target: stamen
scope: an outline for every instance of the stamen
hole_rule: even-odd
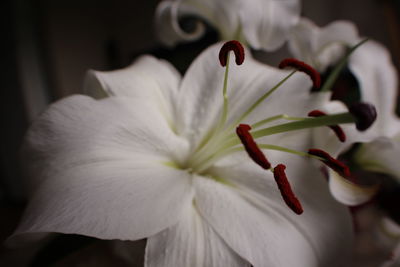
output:
[[[361,102],[353,104],[349,107],[349,112],[356,118],[355,125],[356,123],[356,128],[360,131],[364,131],[366,130],[373,124],[377,117],[377,112],[375,106],[369,103]]]
[[[303,213],[303,209],[301,204],[297,197],[295,195],[292,190],[289,182],[285,173],[286,166],[282,164],[278,164],[274,169],[273,171],[274,177],[280,191],[282,197],[289,208],[294,212],[299,215]]]
[[[298,60],[294,58],[287,58],[280,62],[279,67],[281,69],[288,67],[291,67],[297,69],[297,70],[305,73],[310,77],[313,82],[314,87],[319,88],[321,84],[321,80],[319,72],[317,72],[314,68],[302,61]]]
[[[221,66],[225,67],[227,65],[227,61],[228,55],[230,51],[233,51],[235,55],[235,60],[237,65],[241,65],[244,61],[245,54],[244,49],[240,42],[236,41],[237,40],[233,40],[225,43],[222,47],[219,53],[219,59]]]
[[[347,165],[332,157],[326,152],[322,150],[318,149],[308,149],[308,154],[322,158],[320,160],[326,165],[344,177],[348,177],[351,175],[350,170]]]
[[[250,125],[245,124],[241,124],[236,128],[236,132],[244,147],[250,158],[256,163],[263,168],[267,170],[271,168],[271,164],[270,163],[265,156],[258,146],[249,132],[251,129]]]
[[[341,142],[345,142],[346,140],[346,136],[342,128],[338,125],[329,125],[328,127],[332,129],[338,138]],[[315,117],[326,116],[327,114],[319,110],[314,110],[310,112],[309,111],[308,116],[313,117]]]

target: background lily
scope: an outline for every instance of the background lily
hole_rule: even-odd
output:
[[[386,239],[391,241],[376,241],[377,246],[380,250],[384,247],[390,251],[399,239],[399,230],[393,231],[393,227],[386,227],[386,221],[392,221],[392,226],[398,224],[398,216],[397,199],[390,199],[398,191],[400,175],[398,160],[400,156],[400,121],[396,113],[397,90],[398,86],[397,73],[392,63],[390,54],[385,47],[378,43],[370,40],[359,47],[350,55],[347,67],[356,80],[360,99],[374,104],[377,109],[378,116],[374,125],[363,134],[357,133],[346,127],[346,132],[349,136],[350,142],[357,140],[362,143],[351,155],[355,170],[363,170],[356,176],[358,184],[354,183],[331,171],[329,183],[331,191],[335,198],[346,205],[355,206],[369,201],[379,193],[378,202],[382,196],[385,200],[383,211],[379,212],[376,221],[382,226],[369,229],[376,235],[381,236],[380,240]],[[341,59],[336,52],[341,51],[343,56],[347,48],[360,41],[355,27],[352,23],[343,21],[334,22],[325,27],[320,28],[307,19],[302,19],[293,33],[289,43],[293,54],[309,61],[317,68],[324,71],[338,63]],[[374,186],[360,186],[372,177],[366,172],[384,174],[393,179],[388,185],[386,180],[380,189],[382,181],[376,178]],[[393,252],[392,258],[383,266],[396,266],[398,259],[398,252]],[[393,222],[388,216],[395,216],[396,220]],[[337,153],[343,152],[343,147],[335,152]],[[318,129],[316,135],[320,135],[322,130]],[[341,147],[335,145],[336,149]]]
[[[316,129],[316,143],[331,153],[337,155],[348,149],[355,141],[372,144],[364,144],[363,147],[376,147],[374,143],[382,139],[393,138],[400,130],[399,121],[395,113],[397,94],[397,75],[389,54],[386,48],[373,40],[369,40],[358,47],[349,55],[347,62],[343,60],[346,52],[350,47],[354,47],[361,40],[353,23],[346,21],[336,21],[324,27],[320,28],[307,18],[302,18],[299,24],[294,28],[289,41],[289,47],[292,54],[297,57],[305,60],[322,72],[328,71],[328,67],[335,68],[337,64],[345,63],[356,81],[359,92],[359,101],[373,103],[377,110],[378,118],[369,129],[362,133],[355,131],[350,127],[344,127],[348,141],[341,145],[333,136],[322,140],[318,138],[327,129]],[[376,188],[369,188],[364,191],[344,189],[338,190],[348,183],[334,173],[334,179],[330,180],[332,190],[335,196],[350,205],[355,205],[370,199],[376,192]],[[379,161],[384,159],[380,153],[363,153],[358,153],[361,162],[363,157],[375,157]],[[338,85],[333,89],[335,98],[340,98],[351,93],[347,88],[343,95]],[[345,109],[345,105],[336,103],[336,110]],[[370,161],[368,167],[374,168]],[[381,151],[388,148],[381,147]],[[358,194],[364,192],[366,195]],[[348,199],[344,200],[346,195]]]
[[[287,0],[283,1],[265,0],[253,0],[249,1],[233,0],[166,0],[160,2],[157,8],[156,17],[156,31],[161,41],[167,45],[172,46],[181,41],[192,41],[198,39],[203,35],[205,30],[204,21],[218,30],[221,40],[237,39],[255,49],[260,49],[270,51],[274,50],[283,45],[287,38],[290,30],[298,23],[301,8],[299,0]],[[179,20],[186,17],[193,17],[197,20],[193,29],[189,32],[185,31],[181,26]]]
[[[265,88],[272,88],[289,73],[264,65],[248,57],[240,67],[229,63],[229,79],[224,79],[225,68],[219,66],[218,55],[221,43],[206,50],[193,63],[183,78],[167,63],[148,56],[142,57],[128,68],[111,72],[90,72],[86,82],[87,91],[110,96],[99,100],[79,95],[69,97],[54,104],[31,126],[26,139],[25,154],[29,170],[39,183],[20,225],[10,242],[29,239],[34,240],[49,232],[86,235],[104,239],[137,240],[147,238],[145,266],[262,266],[338,266],[350,249],[352,236],[351,221],[347,210],[331,198],[325,181],[319,169],[313,167],[309,158],[273,150],[268,151],[268,158],[275,163],[285,163],[287,176],[304,209],[303,215],[296,215],[286,206],[270,172],[259,167],[240,149],[223,154],[215,160],[209,161],[207,155],[215,155],[221,147],[208,146],[218,135],[211,135],[225,130],[265,93]],[[302,116],[312,109],[320,109],[329,100],[318,95],[309,95],[310,79],[302,73],[293,75],[250,113],[242,122],[250,124],[281,113]],[[311,130],[305,129],[261,137],[256,140],[304,151],[311,146]],[[226,103],[221,96],[222,88],[227,89],[228,109],[225,120],[220,120]],[[212,163],[203,164],[201,157]],[[279,120],[275,120],[272,125],[278,125]]]
[[[333,65],[343,57],[346,48],[354,45],[360,41],[356,26],[352,23],[348,21],[336,21],[331,23],[324,27],[320,27],[307,18],[302,17],[297,25],[293,27],[289,36],[288,43],[290,52],[297,58],[303,60],[321,72],[324,72],[328,67]]]

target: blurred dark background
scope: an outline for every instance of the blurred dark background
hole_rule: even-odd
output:
[[[18,151],[25,131],[32,120],[45,109],[48,104],[58,99],[80,91],[84,75],[87,69],[108,70],[127,66],[136,55],[147,52],[151,52],[160,56],[169,51],[159,46],[153,33],[153,16],[158,0],[137,1],[133,0],[2,0],[0,4],[1,16],[1,35],[0,50],[2,55],[0,60],[1,72],[1,125],[0,200],[0,241],[4,240],[15,228],[26,202],[26,194],[18,162]],[[394,63],[400,66],[400,0],[303,0],[303,15],[310,18],[322,26],[338,19],[352,20],[358,27],[361,35],[370,37],[383,43],[391,50]],[[0,257],[7,257],[13,253],[4,249]],[[20,259],[21,267],[25,260]]]

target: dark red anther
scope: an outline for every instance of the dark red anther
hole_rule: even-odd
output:
[[[362,102],[358,102],[358,103],[353,104],[349,107],[349,111],[356,119],[356,128],[360,131],[364,131],[366,130],[373,124],[377,117],[377,112],[375,106],[369,103]]]
[[[287,58],[280,62],[279,67],[281,69],[288,67],[291,67],[296,69],[299,71],[306,73],[311,79],[315,88],[320,88],[321,82],[321,78],[319,72],[314,69],[314,68],[302,61],[298,60],[294,58]]]
[[[241,124],[236,128],[236,132],[244,147],[250,158],[256,163],[264,169],[268,169],[267,170],[271,168],[271,164],[270,163],[265,156],[256,143],[250,133],[251,128],[249,125],[245,124]]]
[[[225,43],[222,47],[219,53],[219,59],[220,63],[223,67],[226,66],[227,62],[228,52],[233,51],[235,55],[235,61],[237,65],[241,65],[244,61],[245,55],[244,49],[240,42],[236,41],[237,40],[233,40]]]
[[[286,166],[282,164],[278,164],[274,169],[273,173],[276,182],[280,191],[282,197],[289,208],[294,212],[299,215],[303,213],[303,209],[301,204],[300,202],[293,192],[290,185],[285,172]]]
[[[325,163],[324,164],[332,169],[344,177],[350,177],[351,175],[350,170],[347,165],[334,158],[324,151],[319,149],[308,149],[308,154],[316,156],[321,158],[321,162]]]
[[[345,142],[346,140],[346,136],[342,128],[338,125],[329,125],[329,129],[330,127],[334,132],[338,138],[341,142]],[[308,116],[313,117],[315,117],[326,116],[327,114],[319,110],[313,110],[308,113]]]

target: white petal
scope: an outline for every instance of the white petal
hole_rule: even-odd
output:
[[[174,162],[174,153],[184,153],[185,144],[171,131],[161,113],[143,100],[112,98],[97,101],[84,96],[73,96],[54,104],[34,123],[28,134],[25,147],[26,163],[36,182],[41,183],[28,208],[25,218],[18,230],[19,234],[31,232],[51,232],[74,233],[109,239],[124,239],[135,240],[154,234],[177,222],[185,201],[191,201],[190,175],[183,171],[162,165],[165,161]]]
[[[250,1],[241,1],[242,4],[239,10],[240,18],[243,30],[243,34],[246,40],[253,49],[262,49],[268,51],[272,51],[278,49],[286,40],[291,30],[299,21],[300,10],[301,8],[299,0],[277,1],[269,0],[267,1],[254,0]]]
[[[394,177],[400,181],[400,167],[398,161],[400,154],[400,141],[383,137],[380,137],[369,143],[364,143],[356,154],[355,157],[356,162],[361,165],[363,169],[371,171],[384,173],[390,175]]]
[[[396,70],[391,60],[390,54],[385,47],[377,42],[370,40],[355,51],[349,61],[349,67],[359,82],[362,100],[374,104],[377,110],[378,116],[377,120],[368,131],[377,133],[382,136],[392,136],[400,131],[400,122],[395,113],[398,83]]]
[[[316,25],[310,20],[305,18],[301,18],[298,24],[292,30],[288,42],[288,47],[292,55],[297,58],[306,62],[311,65],[316,66],[314,57],[315,53],[314,49],[315,45],[314,45],[316,37],[319,33],[319,29],[317,25]]]
[[[190,203],[183,213],[180,221],[175,225],[154,236],[148,238],[146,250],[146,267],[173,267],[180,266],[201,267],[205,266],[209,267],[230,266],[234,267],[251,266],[246,261],[241,258],[230,248],[226,244],[204,220],[200,216],[196,210],[195,206]]]
[[[289,41],[289,48],[292,54],[296,57],[303,60],[312,65],[320,71],[324,71],[327,67],[336,63],[345,52],[345,47],[355,45],[359,39],[357,30],[354,24],[348,21],[335,21],[321,28],[316,25],[310,20],[306,18],[302,18],[296,27],[292,31]]]
[[[330,190],[335,199],[344,204],[350,206],[354,206],[362,204],[368,201],[374,197],[379,190],[379,185],[365,186],[358,185],[347,180],[336,173],[336,172],[329,170],[329,184]]]
[[[25,163],[30,168],[29,172],[35,177],[51,176],[53,171],[58,172],[73,166],[97,161],[112,162],[121,160],[134,160],[138,162],[156,162],[172,160],[180,156],[184,157],[187,145],[185,141],[174,134],[165,117],[159,110],[150,103],[144,100],[113,97],[98,101],[94,100],[89,97],[76,95],[55,103],[34,123],[27,133],[24,149]]]
[[[138,99],[144,99],[147,101],[153,101],[154,105],[158,107],[164,113],[168,116],[170,121],[173,121],[173,107],[172,103],[176,96],[181,78],[180,74],[171,64],[166,61],[155,58],[151,56],[142,56],[126,68],[112,71],[89,71],[86,76],[84,84],[84,90],[86,94],[96,98],[102,98],[106,96],[131,97]]]
[[[196,197],[200,213],[213,228],[236,252],[255,266],[337,266],[338,256],[345,258],[351,243],[352,236],[350,219],[346,210],[331,199],[325,185],[325,189],[321,186],[324,182],[320,175],[314,176],[310,173],[306,175],[296,174],[298,179],[302,178],[308,180],[303,182],[303,190],[299,184],[295,182],[294,189],[303,204],[305,212],[300,216],[295,214],[285,206],[276,186],[271,184],[272,176],[266,172],[257,172],[258,166],[254,166],[254,171],[244,168],[242,163],[238,167],[232,166],[226,168],[226,175],[221,178],[234,182],[234,187],[224,185],[209,179],[199,178],[195,179]],[[297,169],[294,165],[288,176],[293,177]],[[307,187],[308,195],[303,191]],[[224,171],[220,172],[222,176]]]
[[[138,240],[154,234],[176,223],[180,216],[185,202],[191,202],[190,176],[185,172],[153,164],[137,166],[130,162],[122,162],[122,163],[104,166],[104,164],[94,164],[74,169],[58,176],[52,180],[48,179],[44,182],[31,200],[29,205],[20,225],[14,234],[14,242],[25,238],[24,234],[50,232],[56,232],[70,234],[80,234],[105,239]]]

